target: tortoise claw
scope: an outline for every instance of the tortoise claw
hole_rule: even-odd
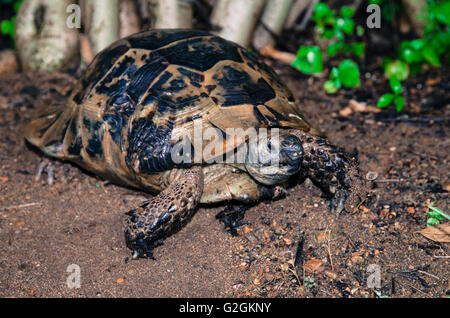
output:
[[[331,209],[333,213],[334,211],[336,215],[339,216],[344,209],[345,211],[345,204],[348,197],[348,191],[346,190],[341,189],[336,192],[335,196],[331,201]]]
[[[66,174],[67,172],[66,165],[64,163],[57,161],[53,161],[47,158],[45,158],[40,162],[36,171],[35,178],[34,177],[35,182],[39,182],[43,174],[47,174],[46,182],[50,187],[54,184],[56,173],[60,179],[63,183],[67,183],[67,178]]]

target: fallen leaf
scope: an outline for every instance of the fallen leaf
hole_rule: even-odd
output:
[[[304,266],[305,271],[309,273],[319,273],[323,271],[324,269],[324,265],[323,261],[319,260],[315,258],[312,258],[305,263]]]
[[[439,77],[435,78],[427,79],[426,81],[426,85],[429,86],[435,85],[441,82],[441,78]]]
[[[434,241],[439,242],[450,243],[450,224],[448,223],[444,223],[446,224],[441,224],[433,226],[430,226],[418,232],[427,238]]]

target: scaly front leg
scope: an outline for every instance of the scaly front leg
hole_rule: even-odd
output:
[[[182,170],[180,174],[173,180],[169,186],[155,197],[138,208],[127,212],[128,218],[126,224],[126,236],[127,246],[134,251],[133,258],[144,256],[151,256],[151,250],[161,241],[165,238],[181,229],[190,219],[194,215],[195,208],[199,201],[203,191],[203,173],[201,167],[196,166],[189,169]]]
[[[348,212],[352,212],[367,194],[368,190],[360,174],[356,158],[352,157],[342,149],[330,144],[327,139],[322,138],[300,131],[296,131],[296,135],[300,137],[304,151],[304,156],[302,164],[302,172],[306,174],[311,180],[317,184],[332,198],[332,209],[335,209],[338,214],[344,209]]]

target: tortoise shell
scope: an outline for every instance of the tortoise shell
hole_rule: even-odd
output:
[[[66,105],[49,105],[38,113],[25,130],[26,139],[49,155],[72,161],[94,172],[127,184],[161,190],[161,173],[175,167],[170,155],[173,146],[187,134],[192,136],[195,123],[201,123],[203,129],[214,127],[225,134],[227,128],[273,127],[298,129],[315,133],[294,102],[293,95],[272,69],[243,47],[207,32],[195,30],[150,30],[133,35],[115,42],[97,55],[77,84]],[[236,136],[236,145],[242,143],[245,137]],[[230,151],[224,145],[223,152]],[[215,153],[218,157],[224,153]]]

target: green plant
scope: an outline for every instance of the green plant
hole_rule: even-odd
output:
[[[384,71],[386,78],[392,78],[390,77],[395,76],[401,81],[402,81],[406,80],[409,75],[409,65],[406,63],[400,60],[383,59],[383,65]]]
[[[402,89],[400,81],[406,80],[410,73],[414,75],[418,74],[421,70],[424,63],[437,67],[441,66],[441,58],[444,53],[447,52],[450,46],[450,33],[448,29],[450,22],[450,1],[443,1],[438,3],[434,0],[428,0],[427,12],[425,18],[427,22],[422,37],[409,41],[402,41],[399,47],[398,54],[398,59],[393,61],[389,59],[385,59],[383,63],[385,75],[390,81],[390,85],[393,93],[389,93],[382,95],[378,101],[377,106],[383,108],[389,106],[393,101],[397,111],[401,111],[405,103],[404,97],[400,96]],[[378,0],[378,5],[385,1]]]
[[[447,214],[440,209],[439,209],[435,207],[431,205],[428,205],[428,208],[432,211],[428,211],[427,214],[428,218],[429,217],[427,221],[427,226],[438,225],[444,219],[441,217],[444,217],[449,220],[450,220],[450,215]]]
[[[314,284],[315,280],[314,278],[305,277],[304,280],[304,286],[310,288],[312,288]]]
[[[9,20],[4,20],[0,22],[0,31],[1,33],[10,37],[12,41],[10,46],[14,47],[14,35],[15,23],[16,17],[14,16]],[[21,4],[22,0],[3,0],[2,3],[4,5],[12,5],[14,11],[17,15],[17,13]]]
[[[364,33],[364,29],[359,25],[355,27],[355,23],[352,17],[354,16],[355,10],[348,6],[342,6],[340,10],[340,16],[337,15],[335,10],[331,10],[328,5],[322,2],[318,2],[315,6],[313,15],[311,18],[316,24],[315,31],[321,39],[328,39],[332,42],[327,46],[327,55],[332,56],[336,55],[340,51],[347,53],[351,53],[359,57],[363,57],[365,46],[364,42],[346,43],[346,36],[354,36],[355,34],[360,37]]]
[[[405,102],[404,97],[400,95],[403,91],[400,80],[395,76],[391,76],[389,80],[390,82],[390,86],[392,90],[393,93],[387,93],[382,95],[378,101],[377,106],[380,108],[384,108],[388,106],[393,102],[394,102],[397,111],[399,112],[403,109]]]
[[[337,68],[333,67],[331,71],[329,80],[324,83],[324,88],[327,93],[331,94],[337,92],[342,86],[349,87],[355,87],[359,86],[360,82],[359,78],[360,74],[358,66],[354,61],[347,59],[341,62]]]
[[[301,46],[297,53],[297,58],[293,61],[292,66],[298,69],[302,72],[306,74],[315,74],[320,73],[323,69],[323,62],[322,53],[319,48],[320,47],[314,46],[309,47],[305,46]]]

